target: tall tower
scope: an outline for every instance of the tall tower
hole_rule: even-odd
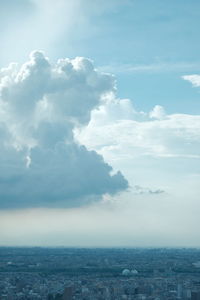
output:
[[[66,287],[63,294],[62,299],[63,300],[72,300],[73,296],[73,289],[70,285],[70,287]]]
[[[182,299],[182,285],[179,283],[177,287],[177,297],[178,299]]]

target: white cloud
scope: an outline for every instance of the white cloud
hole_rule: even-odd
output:
[[[1,71],[0,86],[1,144],[1,151],[0,162],[2,173],[0,179],[0,207],[50,206],[77,206],[99,197],[106,193],[113,194],[126,188],[128,184],[120,172],[111,175],[112,168],[103,161],[102,157],[93,151],[89,151],[83,146],[78,146],[74,140],[73,130],[77,125],[81,126],[89,122],[91,111],[98,106],[115,91],[115,81],[113,76],[97,72],[89,59],[78,57],[72,60],[66,59],[59,60],[55,65],[51,65],[49,61],[42,52],[35,51],[31,54],[30,60],[21,66],[12,65]]]
[[[200,85],[200,75],[195,74],[193,75],[188,75],[182,76],[183,79],[187,81],[191,82],[194,87],[199,87]]]
[[[160,119],[164,119],[166,116],[166,115],[165,111],[163,107],[159,105],[156,105],[153,109],[149,114],[150,118]]]
[[[200,115],[174,114],[167,114],[162,107],[157,106],[149,113],[141,112],[137,112],[134,108],[130,100],[116,99],[112,99],[98,109],[93,110],[90,121],[87,126],[75,129],[75,135],[77,140],[91,150],[95,150],[103,156],[105,160],[111,164],[116,169],[120,169],[129,181],[134,193],[138,192],[136,186],[140,186],[142,191],[149,191],[148,195],[153,191],[163,191],[173,197],[176,193],[180,198],[184,196],[185,190],[191,177],[199,174],[200,146]],[[195,198],[198,194],[197,188],[195,191]],[[156,196],[160,198],[159,193]]]
[[[117,153],[122,156],[133,157],[149,156],[168,157],[200,157],[200,115],[195,115],[177,114],[167,115],[161,106],[155,106],[153,110],[149,113],[140,112],[136,112],[133,107],[130,100],[115,100],[92,112],[92,116],[89,123],[86,127],[76,131],[76,137],[81,143],[86,145],[91,149],[96,149],[107,157],[106,152],[113,156]]]

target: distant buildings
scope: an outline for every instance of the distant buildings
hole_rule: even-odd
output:
[[[0,248],[0,300],[113,300],[200,300],[200,269],[192,263],[200,258],[200,250],[196,249],[50,249]],[[134,269],[128,268],[126,266],[133,266],[134,263]]]

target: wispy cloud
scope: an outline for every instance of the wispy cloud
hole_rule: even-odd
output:
[[[123,63],[125,64],[119,63],[113,63],[109,65],[100,66],[98,69],[104,72],[117,73],[154,73],[175,72],[185,72],[190,71],[199,70],[200,66],[200,62],[193,62],[195,63],[187,62],[154,62],[156,63],[144,64],[139,64]]]

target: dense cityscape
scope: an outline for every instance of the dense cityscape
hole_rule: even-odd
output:
[[[200,249],[155,249],[151,248],[147,249],[137,248],[133,249],[123,248],[104,249],[70,248],[14,248],[0,247],[0,299],[15,300],[57,299],[68,300],[116,300],[125,299],[129,300],[136,299],[163,300],[186,299],[196,300],[200,299]]]

